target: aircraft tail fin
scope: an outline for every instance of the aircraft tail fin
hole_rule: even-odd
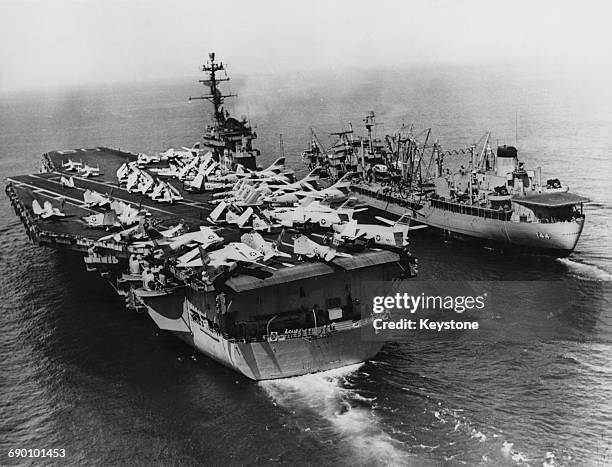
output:
[[[206,250],[203,246],[199,245],[198,248],[199,255],[202,261],[202,264],[205,268],[211,261],[211,260],[210,256]]]
[[[299,181],[301,182],[299,183],[305,183],[313,181],[316,181],[320,179],[320,172],[321,168],[317,167],[307,175]]]
[[[114,225],[117,221],[117,214],[112,210],[109,211],[104,213],[104,214],[102,222],[102,226],[110,226]]]
[[[248,205],[256,204],[259,199],[261,196],[261,191],[258,189],[254,189],[256,190],[252,190],[246,198],[244,202],[247,206]]]
[[[263,171],[266,171],[279,172],[283,170],[285,166],[285,157],[280,157],[271,164],[268,168]]]
[[[217,222],[219,219],[221,215],[225,210],[227,206],[227,204],[225,201],[221,201],[209,215],[209,217],[213,222]]]
[[[194,179],[189,185],[192,188],[196,190],[202,190],[204,182],[204,174],[200,173]]]
[[[348,172],[339,179],[336,182],[332,187],[337,188],[345,187],[350,185],[350,179],[352,178],[353,174],[352,172]]]
[[[276,240],[275,241],[275,246],[277,250],[279,250],[281,245],[282,245],[282,240],[284,236],[285,231],[284,227],[280,232]]]
[[[412,220],[410,216],[406,214],[403,214],[396,222],[396,224],[401,225],[409,226]]]
[[[254,230],[258,231],[269,230],[271,229],[271,226],[264,220],[262,220],[259,216],[255,215],[253,219],[253,226]]]
[[[34,199],[32,202],[32,209],[35,215],[40,215],[44,212],[38,201],[39,200]]]
[[[239,216],[237,220],[237,224],[239,228],[243,228],[246,224],[253,213],[253,208],[249,207]]]

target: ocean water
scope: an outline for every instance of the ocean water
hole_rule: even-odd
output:
[[[559,307],[547,288],[506,313],[490,318],[478,340],[467,334],[417,334],[411,341],[388,343],[374,361],[330,372],[277,381],[254,383],[211,361],[168,334],[159,331],[146,316],[129,313],[102,278],[86,272],[78,258],[30,245],[5,196],[0,200],[0,308],[0,465],[18,463],[6,456],[10,448],[65,448],[63,463],[111,465],[224,464],[453,465],[606,465],[612,463],[612,310],[611,304],[612,126],[610,90],[597,78],[443,68],[240,76],[230,83],[240,97],[227,107],[237,115],[246,115],[257,128],[262,166],[279,156],[279,134],[283,136],[288,163],[303,175],[299,154],[308,144],[311,126],[325,143],[350,120],[358,132],[366,110],[376,111],[380,136],[412,122],[419,131],[429,128],[445,149],[464,148],[491,130],[493,143],[518,144],[520,157],[531,167],[543,166],[544,178],[557,177],[594,201],[586,206],[587,223],[575,253],[568,259],[508,256],[460,243],[445,243],[424,230],[413,233],[412,252],[419,259],[421,280],[555,281],[573,297],[572,306]],[[192,79],[0,94],[0,173],[4,176],[37,171],[41,154],[48,150],[104,145],[149,153],[196,142],[210,110],[205,103],[187,103],[186,96],[199,94],[195,75]],[[21,464],[55,464],[52,459],[29,460]]]

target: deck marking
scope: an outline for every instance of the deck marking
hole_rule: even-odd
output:
[[[157,207],[151,206],[147,204],[142,203],[138,203],[121,198],[118,197],[113,194],[112,198],[118,200],[125,202],[132,205],[142,205],[142,207],[159,211],[169,215],[172,217],[177,217],[177,214],[165,210]],[[32,174],[31,177],[35,177],[43,180],[58,184],[59,185],[60,183],[50,178],[42,177],[37,174]],[[82,181],[98,183],[101,184],[106,185],[105,183],[101,182],[94,181],[89,179],[78,177],[73,177]],[[75,188],[84,192],[85,190],[84,188],[75,186]],[[126,191],[121,188],[116,187],[118,186],[108,185],[114,188],[118,188],[119,190]],[[38,187],[33,187],[30,185],[33,189]]]
[[[56,194],[47,190],[41,189],[27,183],[21,181],[17,181],[12,179],[8,179],[19,187],[25,186],[34,190],[32,191],[53,199],[59,199],[44,193],[44,192]],[[61,195],[61,198],[68,200],[69,204],[71,204],[77,207],[88,210],[97,214],[99,212],[95,210],[85,206],[83,201],[69,196]]]
[[[96,180],[92,178],[86,178],[75,175],[72,176],[79,180],[86,181],[91,183],[95,183],[109,187],[115,189],[119,189],[125,191],[130,194],[146,196],[141,193],[131,193],[126,189],[122,188],[116,184],[110,182],[104,181]],[[203,203],[198,201],[185,198],[183,200],[175,202],[177,205],[181,204],[198,208],[197,203]]]

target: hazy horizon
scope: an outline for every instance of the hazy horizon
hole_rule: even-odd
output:
[[[612,11],[611,3],[596,1],[582,2],[578,9],[572,1],[511,1],[493,5],[483,0],[383,1],[378,3],[337,1],[283,2],[269,0],[260,2],[236,1],[223,5],[212,2],[133,1],[129,2],[74,1],[62,0],[56,2],[0,0],[0,91],[62,87],[80,85],[196,77],[209,51],[215,51],[228,66],[230,75],[326,72],[341,74],[371,70],[410,70],[423,66],[475,70],[491,66],[515,68],[531,73],[588,75],[608,79],[612,74],[609,52],[612,47],[612,35],[606,25]]]

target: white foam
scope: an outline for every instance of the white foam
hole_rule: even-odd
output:
[[[512,454],[512,460],[517,463],[523,463],[527,461],[527,459],[522,453],[518,452]]]
[[[584,276],[588,278],[593,278],[597,280],[606,281],[612,280],[612,274],[594,265],[589,264],[585,263],[577,262],[567,258],[557,258],[557,261],[561,262],[567,266],[577,274]]]
[[[487,438],[483,433],[474,429],[472,429],[472,431],[471,438],[476,439],[480,442],[485,442]]]
[[[368,400],[343,386],[344,378],[358,369],[362,364],[358,364],[329,371],[285,379],[265,381],[259,383],[266,393],[277,403],[289,410],[306,409],[321,416],[329,422],[342,441],[347,443],[362,463],[373,464],[393,465],[405,463],[411,454],[399,448],[399,442],[391,437],[381,426],[372,411],[362,407],[351,407],[350,399]]]
[[[547,452],[545,455],[545,459],[543,463],[543,467],[554,467],[558,465],[555,459],[555,455],[551,452]]]
[[[523,464],[528,462],[528,458],[520,452],[513,449],[514,443],[509,443],[511,442],[504,441],[502,446],[501,451],[506,457],[510,457],[515,463],[519,464]]]

